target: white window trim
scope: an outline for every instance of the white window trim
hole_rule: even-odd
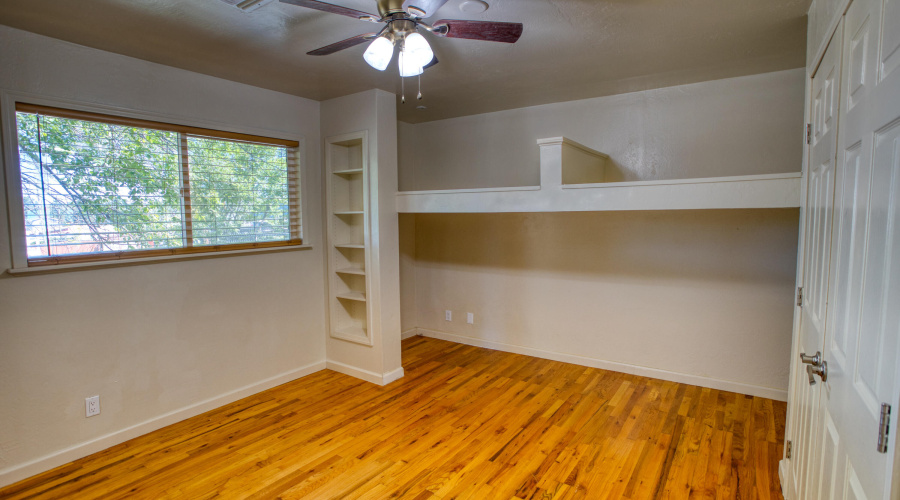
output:
[[[8,270],[9,274],[37,274],[57,271],[96,268],[207,258],[312,248],[313,244],[308,231],[309,218],[307,190],[307,151],[306,138],[278,130],[233,125],[214,121],[193,119],[175,115],[156,113],[86,102],[65,98],[51,97],[30,93],[0,89],[0,130],[3,140],[3,166],[7,200],[9,235],[12,267]],[[230,251],[215,251],[192,254],[103,261],[80,264],[61,264],[52,266],[28,267],[27,256],[27,246],[21,185],[15,103],[18,102],[112,115],[261,136],[298,141],[296,162],[300,184],[301,236],[303,244],[294,246]]]

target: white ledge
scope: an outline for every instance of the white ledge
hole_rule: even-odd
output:
[[[24,268],[10,268],[6,271],[9,275],[16,276],[47,274],[104,268],[121,267],[190,260],[209,259],[243,255],[281,252],[312,249],[310,244],[295,245],[222,251],[201,252],[190,254],[182,254],[148,257],[65,264],[49,265]]]
[[[541,148],[541,186],[504,187],[454,190],[398,192],[397,207],[399,213],[481,213],[658,210],[792,208],[800,206],[801,173],[788,173],[689,179],[657,180],[622,182],[595,182],[602,176],[608,156],[562,137],[537,140]],[[573,179],[594,180],[594,182],[572,182]]]

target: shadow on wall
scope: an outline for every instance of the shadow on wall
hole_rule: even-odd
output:
[[[417,264],[432,267],[472,267],[481,272],[518,272],[564,274],[566,279],[616,281],[675,279],[782,284],[792,287],[795,277],[799,219],[799,208],[785,209],[538,213],[496,214],[417,214],[415,226],[415,252]]]

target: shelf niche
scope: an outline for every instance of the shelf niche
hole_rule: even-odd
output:
[[[368,243],[368,207],[367,135],[364,131],[326,139],[326,149],[328,236],[330,336],[336,338],[369,346],[373,345],[369,327],[370,314],[366,298],[369,294],[369,284],[366,273],[371,252]]]
[[[660,210],[766,208],[788,208],[800,206],[800,173],[771,174],[693,179],[659,180],[624,182],[605,182],[609,156],[564,137],[537,140],[540,150],[540,186],[533,186],[398,192],[397,197],[397,210],[401,213],[483,213]]]

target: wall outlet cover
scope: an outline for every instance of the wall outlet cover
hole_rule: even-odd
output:
[[[448,321],[452,321],[452,314],[451,310],[445,310],[445,320]]]
[[[95,395],[85,399],[85,405],[86,417],[96,416],[100,414],[100,395]]]
[[[470,324],[474,324],[474,314],[472,313],[467,313],[467,323]]]

